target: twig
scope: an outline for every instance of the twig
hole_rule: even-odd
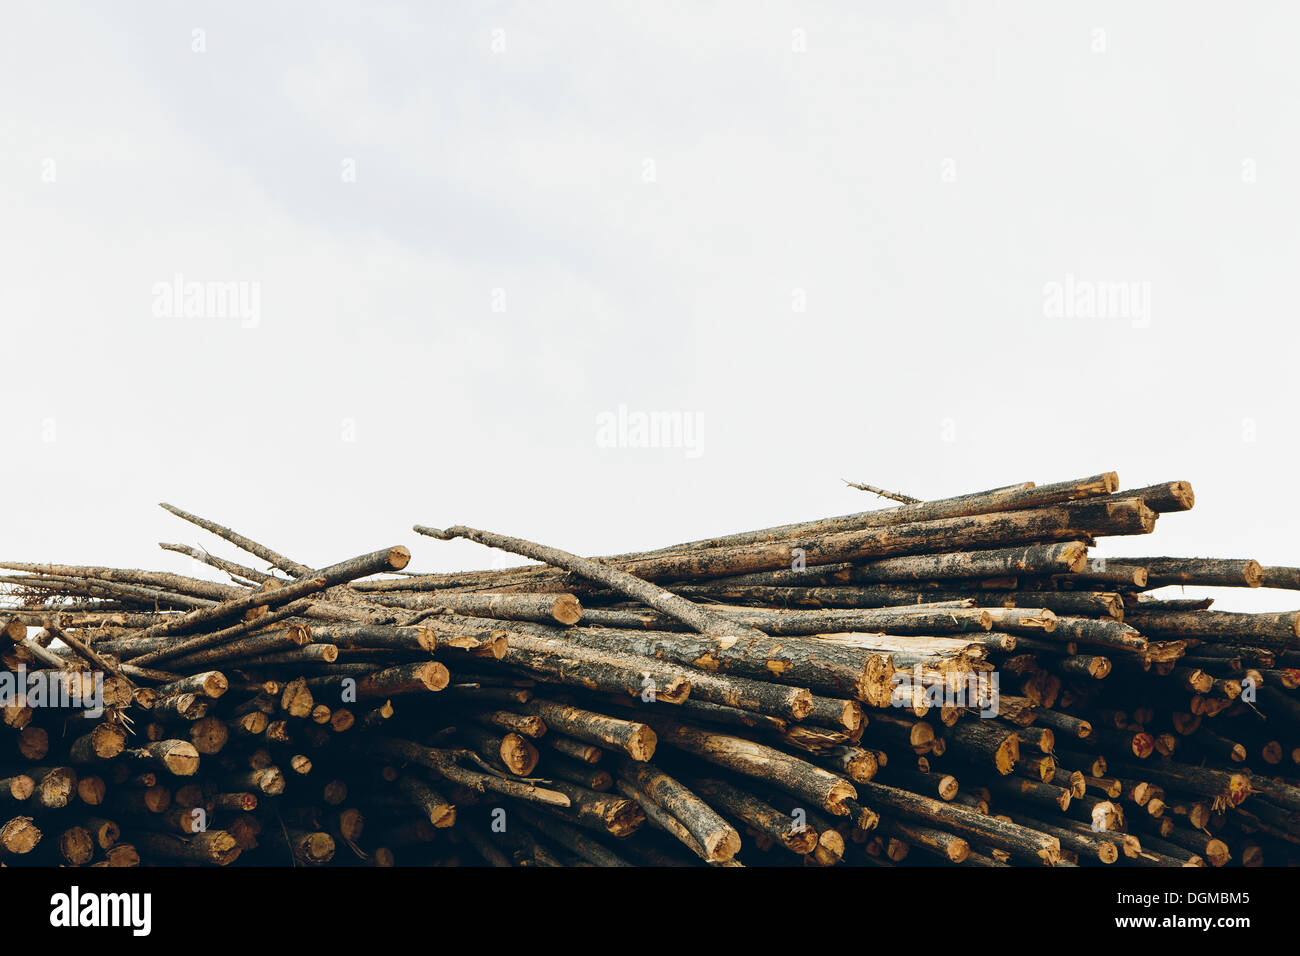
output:
[[[851,482],[842,478],[849,487],[875,494],[880,497],[906,504],[913,504],[920,503],[921,499],[916,498],[897,492],[893,492],[867,484]]]

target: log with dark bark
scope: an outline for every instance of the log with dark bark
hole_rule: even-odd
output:
[[[977,813],[965,807],[921,796],[908,791],[873,782],[863,785],[862,797],[906,819],[958,834],[973,842],[998,848],[1020,859],[1053,866],[1060,859],[1060,844],[1057,838],[1011,823]]]
[[[684,785],[652,764],[624,759],[619,768],[620,779],[627,781],[640,793],[650,798],[667,814],[677,820],[703,852],[703,858],[708,862],[724,862],[735,856],[741,847],[740,835],[712,807]]]
[[[659,717],[651,721],[662,742],[742,775],[757,778],[788,793],[814,801],[815,805],[835,815],[848,815],[847,801],[857,795],[853,785],[844,778],[774,748],[735,736],[715,732]]]
[[[717,635],[720,639],[731,640],[754,636],[752,629],[734,624],[657,586],[626,572],[597,561],[582,558],[564,551],[511,537],[459,526],[441,530],[417,525],[413,530],[443,540],[463,537],[481,544],[524,556],[579,574],[588,579],[614,589],[685,624],[698,632]]]

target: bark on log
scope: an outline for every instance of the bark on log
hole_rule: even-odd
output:
[[[815,805],[837,816],[848,815],[846,801],[857,796],[854,786],[843,778],[768,746],[741,738],[695,727],[661,718],[650,720],[661,741],[710,762],[746,776],[762,779],[785,792],[813,801]]]
[[[1171,481],[1141,488],[1117,492],[1107,500],[1141,500],[1150,508],[1158,513],[1178,512],[1190,510],[1195,504],[1194,492],[1189,482],[1183,481]]]
[[[460,526],[442,530],[416,525],[414,531],[443,540],[461,537],[492,547],[529,557],[580,575],[616,590],[685,624],[696,632],[716,635],[720,640],[736,640],[757,635],[752,629],[737,625],[625,571],[557,549],[510,537]]]
[[[684,632],[628,632],[617,629],[576,627],[562,631],[544,630],[540,625],[518,625],[511,633],[545,636],[556,634],[563,640],[596,650],[637,655],[711,672],[726,672],[758,682],[775,681],[835,696],[856,699],[879,706],[889,703],[893,672],[888,659],[880,654],[806,638],[777,639],[765,637],[755,641],[736,644]],[[806,708],[801,715],[792,710],[788,715],[800,719],[809,712]],[[761,693],[757,688],[747,687],[754,694]]]
[[[1175,585],[1243,587],[1260,587],[1264,579],[1263,570],[1257,561],[1250,559],[1217,559],[1158,557],[1107,559],[1107,568],[1123,569],[1130,567],[1145,567],[1147,572],[1146,588],[1156,588]]]
[[[1060,843],[1056,838],[1021,826],[977,813],[963,806],[932,799],[873,782],[861,786],[863,798],[906,819],[933,826],[961,835],[972,842],[1003,850],[1018,858],[1053,866],[1060,858]]]
[[[652,759],[657,743],[657,738],[653,730],[645,723],[610,717],[561,702],[541,699],[535,699],[519,707],[522,712],[541,718],[548,728],[552,728],[570,737],[595,745],[620,751],[636,761],[644,762]]]
[[[704,851],[707,862],[721,862],[731,859],[739,851],[741,844],[740,836],[716,811],[684,785],[652,764],[625,760],[619,766],[620,776],[631,783],[637,790],[646,795],[681,823]]]
[[[776,844],[791,852],[802,856],[813,852],[818,842],[817,832],[750,793],[722,780],[711,778],[690,780],[692,788],[711,804],[770,839]]]

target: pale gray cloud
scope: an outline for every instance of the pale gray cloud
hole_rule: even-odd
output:
[[[698,8],[620,4],[26,5],[9,12],[0,44],[0,180],[6,509],[3,553],[23,558],[169,565],[153,541],[201,539],[152,506],[169,499],[320,563],[401,539],[424,567],[484,564],[480,548],[413,540],[411,522],[480,524],[587,552],[618,550],[870,506],[841,476],[933,497],[1030,478],[1044,482],[1114,467],[1128,485],[1185,477],[1198,489],[1198,510],[1162,519],[1156,541],[1119,541],[1111,551],[1241,555],[1292,564],[1298,520],[1287,499],[1299,428],[1291,408],[1296,320],[1289,284],[1296,253],[1298,135],[1288,113],[1300,78],[1288,45],[1300,18],[1288,5],[1232,12],[1196,4],[726,4]],[[258,316],[156,317],[151,290],[179,275],[194,283],[246,283],[257,292]],[[621,408],[698,423],[697,448],[599,442],[598,417]],[[1050,292],[1130,284],[1146,293],[1135,307],[1079,300],[1065,318],[1044,304]]]

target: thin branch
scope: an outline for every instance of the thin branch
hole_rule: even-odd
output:
[[[915,498],[898,492],[893,492],[867,484],[851,482],[845,479],[841,479],[850,487],[874,494],[880,497],[906,504],[915,504],[920,503],[922,499]]]

